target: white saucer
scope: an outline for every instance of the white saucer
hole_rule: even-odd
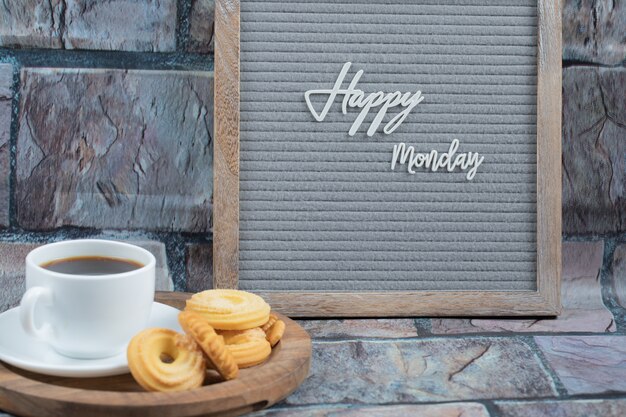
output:
[[[20,324],[18,307],[0,314],[0,360],[22,369],[48,375],[68,377],[97,377],[123,374],[128,372],[127,360],[125,351],[117,356],[101,359],[72,359],[59,354],[46,344],[25,334]],[[154,302],[148,327],[156,327],[169,328],[177,331],[181,331],[177,318],[179,310],[163,304]]]

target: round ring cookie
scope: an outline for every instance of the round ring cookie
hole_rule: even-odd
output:
[[[260,297],[254,294],[239,290],[216,289],[212,290],[208,290],[195,294],[187,301],[185,310],[189,311],[193,311],[202,315],[213,328],[223,330],[243,330],[261,326],[268,321],[270,312],[270,306]]]
[[[265,361],[271,355],[271,344],[266,340],[266,336],[260,327],[241,331],[218,331],[224,338],[227,347],[232,354],[240,369],[257,365]]]
[[[200,387],[204,380],[206,372],[205,360],[201,350],[192,338],[169,329],[151,328],[143,331],[134,336],[127,348],[127,354],[129,369],[135,380],[146,390],[168,392],[183,391]]]
[[[259,364],[263,362],[269,357],[272,352],[272,347],[268,341],[263,337],[259,337],[255,335],[245,334],[240,334],[229,339],[229,343],[226,344],[226,346],[235,359],[239,368],[248,368]]]
[[[178,318],[182,328],[194,339],[207,356],[213,368],[226,380],[228,380],[236,378],[239,370],[235,359],[225,345],[224,338],[217,334],[213,328],[209,325],[204,317],[197,313],[190,311],[184,311],[179,314]]]
[[[224,342],[228,345],[231,344],[235,344],[245,342],[248,338],[252,338],[254,337],[263,339],[267,337],[265,333],[260,327],[255,327],[255,328],[243,330],[216,330],[216,332],[224,338]]]

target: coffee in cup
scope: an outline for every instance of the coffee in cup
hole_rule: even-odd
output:
[[[45,342],[62,355],[75,358],[90,359],[109,357],[123,352],[133,335],[145,328],[148,323],[154,298],[156,260],[150,252],[137,246],[121,242],[91,239],[58,242],[42,246],[30,252],[26,258],[26,291],[20,305],[20,320],[25,331],[32,336]]]

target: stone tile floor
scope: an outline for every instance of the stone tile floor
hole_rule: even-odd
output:
[[[257,417],[341,416],[512,417],[553,416],[564,417],[626,417],[626,312],[618,300],[626,300],[626,244],[615,249],[615,260],[606,259],[603,241],[592,242],[565,242],[563,246],[562,315],[555,319],[383,319],[361,320],[300,320],[313,338],[313,361],[309,377],[300,388],[284,401],[271,409],[257,413]]]
[[[593,242],[565,242],[563,246],[563,313],[558,319],[422,319],[312,320],[299,321],[313,337],[313,359],[310,375],[303,385],[284,401],[271,409],[256,413],[255,417],[338,416],[513,417],[553,416],[564,417],[626,417],[626,311],[620,301],[626,299],[625,283],[626,245],[619,246],[613,251],[615,259],[608,259],[603,241]]]

